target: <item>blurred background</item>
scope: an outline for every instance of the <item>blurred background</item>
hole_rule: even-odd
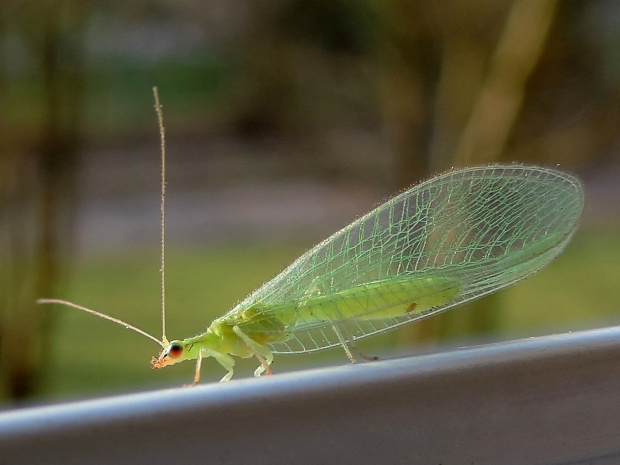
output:
[[[586,185],[586,206],[581,229],[565,253],[541,273],[500,293],[454,311],[365,341],[360,346],[374,355],[412,354],[452,346],[618,324],[620,289],[620,3],[612,1],[468,0],[437,2],[406,0],[247,0],[157,1],[3,0],[0,4],[0,399],[3,407],[25,402],[45,402],[188,383],[195,367],[191,362],[154,372],[147,363],[160,349],[150,340],[105,321],[65,307],[36,305],[39,296],[67,299],[123,319],[155,335],[160,336],[159,227],[159,138],[151,88],[158,85],[165,114],[168,158],[167,279],[168,336],[173,339],[194,335],[314,244],[406,186],[452,167],[511,161],[556,166],[579,175]],[[276,356],[275,372],[347,361],[339,349],[313,355]],[[203,362],[203,380],[217,381],[224,373],[214,361]],[[240,362],[236,377],[251,376],[255,363]]]

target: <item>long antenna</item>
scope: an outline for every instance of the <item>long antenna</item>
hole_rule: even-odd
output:
[[[132,325],[121,320],[96,311],[73,303],[68,301],[57,299],[49,299],[43,298],[37,300],[37,303],[42,304],[60,304],[69,306],[89,313],[94,315],[121,325],[125,327],[126,329],[130,329],[151,339],[156,342],[164,348],[167,344],[146,332]]]
[[[166,181],[165,174],[166,170],[165,139],[165,133],[162,106],[161,106],[157,87],[153,87],[153,91],[155,102],[155,108],[158,119],[158,123],[160,135],[161,149],[161,202],[160,206],[161,210],[161,293],[162,319],[162,342],[167,345],[168,341],[166,335],[166,315],[165,272],[165,208],[166,186]]]
[[[165,294],[165,197],[166,191],[165,168],[165,134],[163,118],[163,114],[159,98],[157,87],[153,87],[153,91],[155,100],[155,107],[158,118],[161,144],[161,289],[162,311],[162,341],[148,333],[122,320],[115,318],[94,310],[78,305],[68,301],[57,299],[38,299],[36,303],[43,304],[62,304],[94,315],[121,325],[138,333],[156,342],[161,346],[165,348],[170,344],[166,337]]]

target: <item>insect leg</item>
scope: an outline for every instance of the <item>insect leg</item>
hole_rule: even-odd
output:
[[[353,339],[349,340],[349,346],[354,352],[365,360],[368,361],[377,361],[379,358],[376,356],[371,356],[367,355],[359,349],[353,340],[351,340]]]
[[[250,349],[259,361],[262,364],[255,370],[254,375],[259,377],[264,372],[269,375],[273,374],[269,367],[269,366],[273,361],[273,355],[269,349],[253,340],[247,335],[236,325],[231,328]]]
[[[200,361],[201,357],[205,356],[211,356],[222,366],[228,371],[226,375],[219,382],[224,382],[228,381],[232,378],[234,371],[235,360],[231,356],[205,348],[200,351],[199,359],[198,357],[199,362],[197,365],[197,374],[200,366]]]
[[[203,356],[202,355],[202,351],[199,351],[196,363],[195,374],[193,385],[194,383],[194,385],[198,383],[200,379],[201,371],[201,365]]]
[[[341,327],[339,328],[336,324],[332,324],[332,327],[339,340],[339,341],[343,348],[347,357],[353,363],[357,362],[353,356],[350,349],[351,349],[358,355],[367,361],[375,361],[379,358],[375,356],[368,356],[363,353],[356,345],[353,338],[346,329],[346,327]]]
[[[347,339],[344,338],[342,333],[340,329],[336,324],[333,324],[332,327],[335,333],[338,338],[340,343],[344,350],[347,357],[351,362],[352,363],[356,363],[356,360],[351,353],[349,349]],[[351,338],[348,338],[348,341],[351,342]]]

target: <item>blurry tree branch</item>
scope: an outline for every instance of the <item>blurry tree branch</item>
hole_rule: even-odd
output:
[[[3,139],[9,141],[2,154],[2,163],[5,170],[2,189],[4,208],[1,220],[5,231],[2,237],[3,273],[6,278],[1,302],[0,343],[0,376],[4,393],[11,398],[27,397],[38,389],[42,369],[49,354],[50,313],[35,307],[36,298],[51,295],[56,288],[62,263],[73,241],[73,208],[83,100],[82,42],[79,38],[87,8],[74,8],[73,1],[12,5],[12,14],[20,20],[11,25],[11,33],[23,39],[37,70],[37,83],[41,97],[37,102],[44,113],[40,123],[23,129],[24,133],[11,131],[11,119],[4,119],[1,129]],[[3,81],[7,82],[11,77],[4,76]]]
[[[542,1],[534,0],[517,0],[512,6],[505,28],[494,53],[487,75],[482,84],[478,98],[454,156],[454,164],[459,167],[477,163],[488,163],[496,160],[500,157],[523,102],[527,81],[538,62],[541,55],[555,15],[557,0]]]

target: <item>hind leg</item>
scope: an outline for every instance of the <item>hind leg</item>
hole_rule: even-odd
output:
[[[341,345],[344,350],[347,357],[352,363],[356,363],[356,360],[351,353],[351,349],[358,355],[365,360],[370,361],[374,361],[378,360],[378,357],[366,355],[358,349],[352,337],[346,332],[346,328],[339,328],[336,324],[332,324],[332,328],[337,336]]]

